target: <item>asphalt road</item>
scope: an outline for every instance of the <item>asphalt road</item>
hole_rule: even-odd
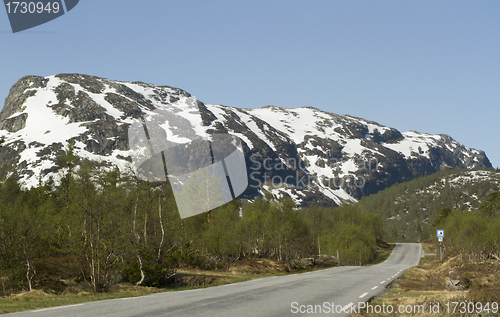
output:
[[[349,316],[340,309],[350,312],[361,303],[367,301],[373,296],[382,293],[387,285],[406,269],[419,263],[422,251],[420,244],[398,244],[385,262],[372,266],[343,266],[317,271],[278,277],[269,277],[220,286],[193,290],[160,293],[139,297],[109,300],[35,310],[5,315],[7,316],[54,317],[114,316],[118,317],[133,316],[227,316],[233,317],[256,316],[260,317],[271,316],[288,316],[325,314],[337,316]]]

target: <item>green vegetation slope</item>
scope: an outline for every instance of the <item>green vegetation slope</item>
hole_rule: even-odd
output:
[[[382,217],[389,241],[408,242],[417,242],[427,237],[437,216],[440,209],[446,206],[452,210],[461,210],[469,212],[477,211],[482,202],[486,201],[488,194],[500,189],[500,171],[492,169],[468,170],[458,169],[442,170],[426,177],[418,177],[410,181],[394,185],[375,194],[362,198],[358,204],[359,208],[369,211],[379,213]]]

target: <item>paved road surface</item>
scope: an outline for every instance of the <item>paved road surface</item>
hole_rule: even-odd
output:
[[[347,316],[347,313],[328,313],[332,307],[338,311],[343,308],[350,312],[359,302],[365,302],[373,296],[382,293],[386,285],[396,278],[406,269],[419,263],[422,250],[420,244],[398,244],[386,261],[378,265],[362,267],[354,266],[337,267],[313,272],[276,277],[261,278],[239,283],[194,290],[159,293],[141,297],[109,300],[35,310],[5,315],[5,316],[58,317],[110,316],[114,317],[135,316],[227,316],[235,317],[254,316],[262,317],[269,316],[290,316],[305,315],[310,316],[316,314],[303,314],[299,311],[306,312],[308,305],[316,306],[316,312],[326,313],[336,316]]]

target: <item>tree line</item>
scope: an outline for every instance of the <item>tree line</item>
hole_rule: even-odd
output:
[[[161,287],[167,285],[179,266],[197,267],[203,269],[226,269],[239,259],[262,257],[272,258],[293,268],[297,259],[319,254],[339,256],[342,264],[361,265],[375,260],[377,240],[386,238],[379,214],[362,211],[355,206],[330,208],[314,206],[298,209],[292,200],[273,201],[264,197],[251,201],[235,200],[212,211],[184,219],[180,219],[169,183],[153,183],[140,180],[131,173],[124,173],[116,169],[104,169],[97,163],[76,158],[71,149],[57,162],[62,171],[59,182],[51,181],[29,189],[23,189],[15,173],[0,184],[0,287],[4,295],[44,287],[45,278],[41,278],[41,271],[48,260],[58,263],[59,259],[69,259],[78,266],[78,276],[71,276],[90,285],[95,292],[108,291],[115,273],[119,272],[129,282],[140,285]]]

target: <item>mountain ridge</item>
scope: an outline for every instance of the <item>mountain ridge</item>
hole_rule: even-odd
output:
[[[446,134],[434,135],[410,131],[402,133],[395,129],[358,117],[330,113],[313,107],[287,108],[273,106],[251,109],[245,109],[204,103],[182,89],[139,82],[125,82],[81,74],[59,74],[51,77],[25,76],[12,86],[0,115],[0,134],[5,140],[0,150],[0,161],[15,168],[25,186],[30,187],[46,181],[51,177],[57,181],[62,171],[57,165],[57,159],[64,154],[69,140],[74,140],[77,156],[100,162],[104,167],[117,166],[122,170],[128,170],[130,163],[127,129],[134,122],[158,108],[166,109],[173,112],[178,120],[166,124],[167,138],[181,144],[194,136],[207,137],[214,133],[228,133],[242,139],[249,178],[249,186],[242,197],[250,198],[267,193],[277,198],[289,195],[299,204],[317,203],[335,205],[354,201],[396,183],[412,179],[416,176],[432,174],[440,169],[453,167],[464,168],[492,167],[484,152],[463,146]],[[186,110],[186,103],[195,104],[200,113],[192,113]]]

